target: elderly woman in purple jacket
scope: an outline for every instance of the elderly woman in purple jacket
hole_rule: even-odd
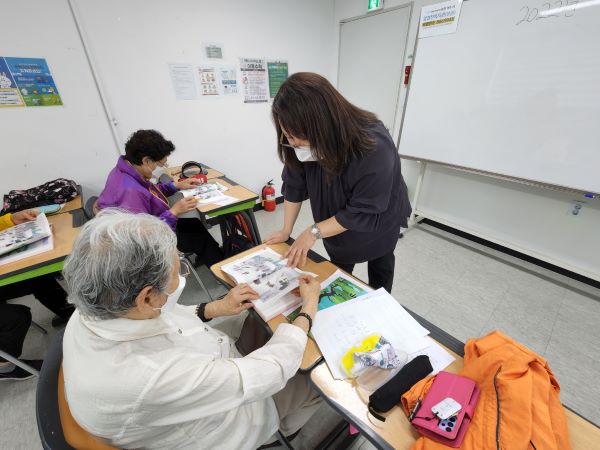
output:
[[[139,130],[132,134],[125,146],[125,156],[119,157],[116,167],[112,169],[108,176],[104,190],[100,195],[97,204],[98,208],[119,207],[135,213],[147,213],[158,217],[169,225],[172,230],[177,233],[179,251],[194,252],[201,262],[209,266],[223,259],[223,254],[218,244],[199,220],[178,217],[196,208],[197,202],[193,197],[181,199],[170,207],[167,198],[181,189],[189,189],[202,182],[194,179],[167,183],[152,183],[151,178],[159,178],[167,164],[167,158],[175,149],[175,145],[155,130]]]

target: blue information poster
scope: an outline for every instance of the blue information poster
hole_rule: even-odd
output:
[[[34,106],[43,106],[62,105],[62,101],[45,59],[41,58],[29,58],[5,57],[6,64],[19,91],[27,107]]]
[[[0,57],[0,107],[21,107],[25,106],[24,102],[20,94],[16,84],[9,70],[4,58]]]

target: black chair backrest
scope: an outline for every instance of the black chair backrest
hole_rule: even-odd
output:
[[[84,211],[87,218],[89,220],[93,219],[95,215],[94,206],[97,200],[98,200],[98,196],[90,196],[92,197],[88,198],[84,206]]]
[[[250,230],[253,235],[253,240],[255,245],[259,245],[262,244],[262,240],[259,231],[255,218],[254,214],[249,213],[245,211],[239,213],[245,218],[246,222],[249,226]]]
[[[58,378],[63,356],[62,348],[64,328],[54,337],[50,347],[46,354],[44,361],[38,380],[36,399],[36,414],[38,429],[43,448],[46,450],[75,450],[66,441],[64,436],[60,419],[58,401]]]

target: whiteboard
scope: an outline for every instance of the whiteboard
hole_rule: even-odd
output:
[[[463,3],[456,33],[419,39],[400,142],[400,155],[433,161],[600,194],[600,47],[600,0],[557,0],[550,2],[539,0],[470,0]]]
[[[349,101],[361,108],[375,113],[390,131],[394,126],[403,71],[403,65],[412,4],[408,4],[394,9],[388,9],[383,12],[341,22],[340,27],[340,42],[338,72],[338,89]]]

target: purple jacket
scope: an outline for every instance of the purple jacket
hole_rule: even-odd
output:
[[[98,199],[97,206],[101,209],[112,207],[119,207],[135,213],[145,213],[153,215],[164,221],[175,231],[177,221],[177,217],[171,213],[166,196],[170,196],[178,191],[172,183],[166,184],[160,183],[154,184],[143,177],[121,156],[118,161],[116,167],[112,169],[108,176],[104,189]]]

